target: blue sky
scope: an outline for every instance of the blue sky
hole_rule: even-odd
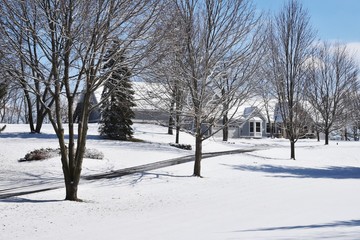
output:
[[[312,25],[316,31],[320,40],[333,41],[338,41],[344,43],[351,43],[360,42],[360,0],[300,0],[306,10],[307,9],[311,18]],[[287,0],[252,0],[259,10],[269,11],[271,13],[280,11],[286,1]]]

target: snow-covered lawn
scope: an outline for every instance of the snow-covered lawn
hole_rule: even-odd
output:
[[[210,158],[203,161],[202,168],[203,178],[191,178],[193,162],[113,179],[90,181],[82,181],[78,196],[86,201],[80,203],[64,201],[64,189],[55,190],[0,200],[0,239],[37,239],[95,239],[221,239],[360,239],[360,166],[360,142],[333,142],[327,147],[313,140],[302,140],[296,144],[297,161],[289,160],[289,142],[283,139],[233,139],[228,143],[223,143],[217,139],[210,139],[203,144],[205,152],[254,147],[258,146],[261,150],[249,153]],[[44,126],[44,134],[40,135],[23,134],[29,129],[25,125],[8,125],[6,131],[0,134],[0,143],[2,147],[0,153],[0,189],[37,184],[52,181],[61,181],[62,177],[60,161],[58,157],[38,162],[17,162],[29,151],[43,147],[57,148],[57,141],[50,126]],[[83,173],[90,174],[188,155],[194,152],[175,148],[168,145],[175,138],[166,134],[166,129],[158,126],[135,124],[135,137],[147,141],[142,143],[119,142],[102,140],[97,135],[97,125],[92,125],[89,134],[88,147],[102,151],[105,156],[104,160],[85,159]],[[193,144],[193,137],[182,132],[181,142]]]

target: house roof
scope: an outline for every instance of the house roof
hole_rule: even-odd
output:
[[[154,111],[158,110],[167,111],[170,107],[170,103],[168,99],[170,99],[172,93],[166,87],[161,84],[157,83],[151,83],[139,81],[133,81],[132,86],[135,93],[134,97],[136,105],[133,110],[150,110]],[[239,106],[234,106],[231,110],[230,108],[229,115],[234,119],[231,121],[238,121],[243,122],[252,117],[256,117],[260,114],[261,118],[267,119],[267,113],[269,116],[270,120],[274,121],[276,117],[279,122],[279,117],[275,110],[276,110],[277,101],[276,99],[272,99],[267,102],[268,108],[268,113],[267,112],[265,107],[264,100],[260,97],[256,97],[248,99]],[[98,89],[95,93],[96,98],[99,100],[101,96],[102,89]],[[183,109],[185,112],[189,109]]]
[[[247,120],[251,121],[262,122],[263,120],[259,117],[253,117]]]

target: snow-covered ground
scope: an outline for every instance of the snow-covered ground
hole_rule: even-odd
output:
[[[92,181],[82,181],[79,190],[79,196],[85,202],[75,202],[63,201],[64,189],[55,190],[0,200],[0,239],[37,239],[167,239],[288,239],[360,239],[360,157],[359,153],[360,142],[332,142],[328,147],[313,140],[302,140],[296,144],[297,161],[289,160],[289,142],[283,139],[233,139],[228,143],[223,143],[218,139],[210,139],[204,142],[204,152],[254,147],[259,146],[260,150],[254,152],[210,158],[203,161],[202,168],[203,178],[191,178],[193,162],[118,178]],[[44,134],[38,135],[26,134],[27,126],[21,125],[8,125],[6,131],[0,134],[0,194],[2,189],[45,183],[55,181],[61,181],[62,177],[60,161],[58,157],[38,162],[17,162],[29,151],[40,148],[57,148],[57,141],[50,126],[44,126]],[[134,143],[103,140],[98,137],[96,124],[91,126],[89,134],[88,147],[103,151],[105,160],[84,159],[83,174],[92,174],[191,154],[194,152],[175,148],[168,145],[175,138],[166,134],[166,129],[158,126],[135,124],[135,137],[146,141],[142,143]],[[182,132],[181,142],[193,144],[192,136]]]

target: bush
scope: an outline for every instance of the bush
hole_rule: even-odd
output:
[[[84,158],[97,159],[101,160],[102,159],[104,158],[104,154],[98,150],[94,149],[86,149],[85,151]]]
[[[169,145],[174,147],[186,150],[192,150],[192,148],[190,144],[182,144],[170,143]]]
[[[43,149],[45,148],[41,148],[30,152],[26,154],[24,158],[22,158],[18,161],[21,161],[19,162],[26,161],[43,160],[51,158],[56,156],[59,155],[59,150],[57,150],[49,148]]]
[[[20,159],[19,162],[30,161],[43,160],[55,157],[60,155],[60,149],[42,148],[30,152],[25,155],[25,157]],[[102,159],[104,158],[104,154],[98,150],[94,149],[86,149],[85,151],[84,158],[97,159]]]

